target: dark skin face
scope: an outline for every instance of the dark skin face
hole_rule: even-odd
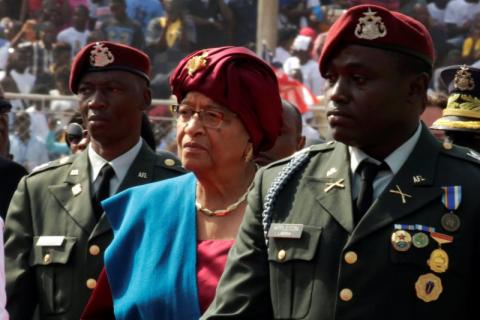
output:
[[[333,53],[328,64],[325,75],[329,82],[331,89],[331,101],[328,106],[327,117],[332,130],[333,138],[348,145],[358,147],[371,156],[378,159],[383,159],[391,153],[411,136],[419,124],[419,117],[423,110],[425,94],[429,78],[426,73],[417,74],[405,71],[400,66],[399,55],[380,49],[357,45],[348,45]]]
[[[295,111],[290,108],[296,108],[292,106],[287,107],[283,106],[283,122],[282,129],[279,136],[277,138],[273,147],[266,151],[260,152],[258,156],[255,160],[256,163],[262,166],[266,165],[272,162],[289,156],[303,148],[305,144],[305,137],[301,135],[302,127],[301,129],[302,123]]]
[[[78,89],[79,103],[84,125],[89,133],[91,143],[94,150],[107,160],[112,160],[127,151],[137,143],[140,135],[142,111],[151,103],[151,94],[145,80],[131,73],[123,71],[107,71],[103,72],[89,72],[80,80]]]

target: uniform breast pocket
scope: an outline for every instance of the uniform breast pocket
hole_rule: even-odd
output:
[[[60,245],[51,246],[47,245],[37,245],[38,241],[40,237],[34,237],[33,247],[31,253],[30,260],[30,264],[35,270],[41,314],[55,314],[64,312],[68,310],[71,299],[73,282],[73,269],[69,263],[71,259],[73,249],[76,242],[76,238],[70,237],[65,237]]]
[[[310,309],[312,300],[313,282],[316,263],[315,256],[318,249],[319,242],[322,231],[321,227],[310,226],[304,225],[300,239],[271,238],[269,244],[269,251],[270,281],[272,301],[275,318],[282,319],[300,319],[305,317]]]

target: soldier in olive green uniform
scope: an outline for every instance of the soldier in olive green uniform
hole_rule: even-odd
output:
[[[151,150],[140,137],[141,115],[151,98],[148,83],[149,60],[145,54],[133,48],[108,42],[88,44],[77,56],[73,63],[70,84],[71,90],[79,95],[80,109],[90,136],[90,146],[81,154],[57,160],[38,169],[21,181],[11,203],[6,220],[5,241],[7,296],[7,309],[12,319],[31,319],[37,305],[41,319],[78,319],[96,283],[96,279],[103,266],[103,254],[112,238],[111,226],[99,203],[101,190],[105,190],[107,196],[130,187],[180,175],[184,172],[177,159],[166,153],[158,154]],[[104,179],[103,169],[109,167],[112,175],[109,179]]]
[[[335,142],[314,146],[287,159],[271,164],[257,173],[254,190],[249,194],[247,210],[235,244],[232,248],[214,300],[201,319],[316,319],[320,320],[347,319],[420,319],[474,319],[478,313],[476,294],[479,288],[480,239],[478,235],[480,204],[477,187],[480,176],[480,156],[471,150],[453,146],[444,148],[418,119],[424,108],[434,55],[430,36],[424,26],[409,17],[372,5],[361,5],[350,9],[330,28],[320,60],[320,72],[330,83],[332,90],[327,115]]]

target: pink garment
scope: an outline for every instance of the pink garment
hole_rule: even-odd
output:
[[[202,315],[206,310],[213,300],[219,280],[223,272],[227,258],[228,252],[236,240],[199,240],[197,243],[197,280],[199,296],[199,302]]]

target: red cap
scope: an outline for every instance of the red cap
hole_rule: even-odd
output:
[[[123,44],[107,41],[101,41],[88,44],[75,56],[72,65],[69,82],[70,89],[73,93],[77,94],[78,85],[81,78],[88,72],[99,72],[113,70],[127,71],[135,74],[143,78],[149,83],[150,65],[150,59],[145,53],[135,48]]]
[[[277,79],[272,69],[262,60],[251,51],[241,47],[220,47],[200,50],[189,55],[180,61],[170,78],[170,83],[173,93],[180,103],[190,91],[198,91],[238,115],[249,134],[255,153],[262,150],[267,150],[271,148],[280,132],[282,124],[282,108]]]
[[[325,76],[326,65],[333,51],[339,47],[351,44],[357,44],[405,53],[419,58],[432,66],[435,59],[435,54],[432,40],[430,34],[423,24],[416,20],[399,12],[391,11],[383,7],[374,5],[360,5],[351,8],[344,13],[329,29],[325,43],[319,59],[320,73]]]
[[[309,27],[304,27],[299,31],[299,35],[307,36],[311,38],[313,43],[313,41],[314,41],[317,35],[317,34],[314,29],[313,29]]]

